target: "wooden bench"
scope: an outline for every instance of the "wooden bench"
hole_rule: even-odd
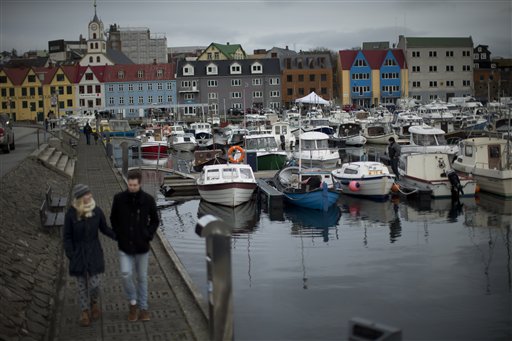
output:
[[[48,186],[45,197],[50,211],[54,212],[61,211],[67,206],[67,198],[65,197],[53,197],[52,189],[51,186]]]
[[[56,227],[60,227],[64,225],[64,219],[65,217],[63,212],[52,212],[48,210],[48,204],[46,199],[45,199],[42,204],[39,211],[40,211],[40,217],[41,225],[46,228]]]

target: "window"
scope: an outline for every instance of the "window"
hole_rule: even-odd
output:
[[[123,92],[124,90],[124,84],[119,84],[118,87],[118,91]]]
[[[452,51],[446,51],[446,57],[453,57],[454,56],[454,52]]]
[[[276,90],[275,91],[271,91],[270,93],[270,97],[280,97],[280,91]]]
[[[433,94],[435,95],[430,95],[429,98],[431,101],[434,100],[438,99],[438,95],[437,95]],[[436,142],[432,141],[428,144],[426,145],[434,145],[435,143]]]
[[[212,60],[212,53],[210,52],[207,53],[207,58],[208,60]]]
[[[84,94],[84,86],[80,85],[82,86],[79,86],[79,92],[80,94]]]
[[[473,147],[468,145],[466,145],[464,149],[464,155],[468,157],[472,157],[473,155]]]
[[[260,78],[256,78],[252,79],[252,85],[254,86],[258,86],[262,85],[262,79]]]
[[[293,75],[287,75],[287,82],[292,82],[293,80]]]
[[[463,65],[462,67],[462,71],[471,71],[470,66],[471,65]]]
[[[96,62],[99,63],[100,63],[100,56],[97,56],[96,58]]]
[[[167,85],[167,90],[172,90],[172,83],[166,83]]]
[[[133,91],[133,84],[131,83],[129,84],[128,85],[128,91]]]
[[[62,74],[57,74],[56,79],[58,79],[56,80],[60,82],[64,81],[64,75]]]
[[[156,75],[157,73],[157,77],[162,77],[163,75],[163,70],[162,69],[158,69]]]
[[[466,51],[462,51],[462,56],[465,57],[470,57],[470,51],[468,50],[464,50]]]
[[[270,78],[269,83],[271,85],[279,85],[280,83],[280,79],[278,78]]]
[[[429,72],[437,72],[437,66],[429,66]]]
[[[27,107],[28,109],[28,102],[26,101],[22,101],[22,108],[26,109]]]
[[[234,98],[241,98],[242,96],[241,97],[241,92],[231,92],[231,96],[229,97]]]
[[[30,89],[29,87],[29,92],[30,96],[35,96],[35,88],[31,87]]]
[[[323,81],[327,81],[327,74],[321,74],[321,79],[322,83]]]
[[[454,81],[446,81],[446,86],[449,87],[453,87],[454,85]]]
[[[304,80],[304,76],[305,75],[302,74],[298,75],[298,80],[299,82],[303,82]]]
[[[7,83],[7,77],[5,76],[0,76],[0,83],[4,84]]]
[[[419,81],[413,81],[412,83],[412,87],[414,88],[418,88],[421,87],[421,82]]]
[[[321,94],[327,94],[327,88],[323,87],[321,89]]]
[[[240,103],[234,103],[233,102],[232,107],[236,109],[240,109],[242,108],[242,104]]]
[[[101,93],[101,85],[96,85],[95,88],[95,92],[97,93]],[[60,89],[59,90],[60,92]]]
[[[93,58],[91,55],[89,58],[89,63],[93,63]]]
[[[263,69],[262,70],[262,65],[259,63],[253,63],[251,67],[251,71],[253,74],[257,73],[259,73],[257,74],[262,73]]]
[[[101,99],[100,98],[96,98],[95,103],[96,106],[101,106]]]
[[[231,65],[230,69],[230,73],[233,74],[241,74],[241,68],[240,64],[236,63],[235,63]]]
[[[129,102],[128,100],[129,104],[129,105],[133,105],[134,103],[134,97],[133,96],[129,96]]]
[[[481,53],[480,55],[480,59],[484,60],[487,59],[486,53]]]
[[[153,89],[153,84],[152,83],[148,83],[147,85],[147,89],[148,91],[152,91]]]
[[[395,66],[397,65],[394,59],[387,59],[384,64],[386,66]]]
[[[168,103],[172,103],[173,101],[173,96],[172,95],[168,95],[167,100]]]
[[[120,97],[119,100],[119,105],[124,105],[124,97]]]
[[[219,52],[214,52],[214,58],[215,60],[219,60],[220,59],[220,55]]]
[[[420,72],[420,66],[412,66],[412,72]]]
[[[143,96],[139,96],[138,99],[138,104],[143,104],[144,103],[144,99]]]
[[[187,93],[184,95],[184,99],[187,100],[193,100],[195,96],[193,96],[195,95],[191,93]]]
[[[144,76],[144,71],[142,70],[138,70],[137,74],[137,78],[143,78]]]
[[[115,101],[114,97],[109,97],[109,105],[114,105]]]
[[[143,91],[143,85],[144,84],[140,83],[138,85],[138,91]]]
[[[67,101],[67,105],[69,108],[73,107],[73,101],[72,99],[68,99]],[[40,105],[41,107],[43,106],[41,105]]]
[[[59,95],[63,95],[64,93],[64,88],[63,86],[59,86],[58,89],[58,93]],[[96,88],[100,87],[98,85],[97,84]],[[31,93],[32,95],[32,90]],[[35,92],[34,93],[35,95]]]
[[[453,72],[454,70],[454,66],[452,65],[446,65],[446,71],[449,72]]]
[[[207,70],[207,75],[217,75],[218,73],[218,69],[216,65],[214,64],[209,64],[207,67],[206,72]]]
[[[429,51],[429,57],[437,57],[437,51]]]
[[[192,66],[190,65],[186,65],[188,66],[183,67],[183,75],[188,76],[194,75],[194,70]]]
[[[208,99],[210,100],[214,100],[218,98],[218,97],[217,93],[213,92],[209,93],[208,94]]]
[[[241,86],[241,80],[239,79],[232,79],[231,82],[231,86]]]
[[[469,80],[463,80],[463,85],[464,87],[468,87],[471,86],[471,81]]]
[[[309,77],[309,81],[311,82],[315,81],[315,75],[314,74],[310,74]]]
[[[88,85],[87,88],[87,92],[88,94],[92,94],[93,92],[93,87],[92,85]],[[52,93],[54,93],[54,90],[52,90]]]
[[[479,58],[479,54],[478,53],[474,53],[473,59],[476,60],[480,59]]]
[[[360,67],[367,66],[365,61],[363,59],[360,59],[356,60],[354,67],[355,66]]]
[[[27,96],[27,88],[22,88],[22,96]]]
[[[163,84],[161,83],[157,83],[157,90],[163,90]]]
[[[422,96],[420,95],[413,95],[412,98],[416,100],[421,101],[422,100]]]
[[[124,71],[120,70],[119,72],[118,70],[118,79],[124,79]]]
[[[91,72],[87,72],[85,75],[85,79],[88,80],[93,80],[93,73]]]
[[[412,51],[412,56],[413,58],[417,58],[420,57],[420,51]]]
[[[158,104],[164,103],[163,102],[163,96],[161,95],[160,94],[157,98],[157,100]],[[194,95],[192,94],[191,94],[192,96]]]
[[[437,81],[430,81],[429,84],[430,87],[437,87]]]
[[[217,87],[218,85],[218,84],[217,80],[208,80],[207,82],[207,86],[210,87]]]
[[[148,104],[152,104],[153,102],[153,96],[149,95],[151,96],[148,96]]]
[[[253,98],[262,98],[263,96],[263,92],[261,91],[254,91],[253,94]]]
[[[299,95],[304,95],[305,91],[304,93],[304,88],[299,88],[298,91]]]

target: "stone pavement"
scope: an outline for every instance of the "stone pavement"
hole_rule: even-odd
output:
[[[120,276],[117,244],[102,235],[102,244],[105,256],[106,271],[102,276],[101,295],[100,302],[103,313],[101,319],[88,328],[79,327],[78,320],[80,312],[77,291],[76,279],[68,275],[66,261],[62,288],[59,294],[59,301],[52,336],[53,340],[190,340],[204,340],[208,339],[206,318],[184,283],[177,266],[170,258],[158,236],[153,241],[149,264],[149,304],[152,320],[147,322],[127,322],[128,304],[124,297]],[[103,210],[108,220],[113,197],[118,192],[125,189],[125,183],[111,167],[111,162],[106,156],[103,145],[86,145],[83,140],[78,147],[78,159],[75,170],[74,184],[81,183],[89,185],[97,203]]]

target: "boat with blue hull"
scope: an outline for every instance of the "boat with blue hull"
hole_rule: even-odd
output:
[[[322,185],[322,187],[311,191],[283,191],[284,196],[286,201],[294,205],[310,209],[328,211],[329,207],[330,207],[336,203],[339,197],[339,193],[329,189],[325,181]]]

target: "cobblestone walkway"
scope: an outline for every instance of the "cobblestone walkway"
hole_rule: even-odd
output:
[[[101,305],[103,313],[101,320],[95,322],[89,328],[79,327],[78,320],[80,312],[75,278],[67,276],[67,263],[60,298],[60,303],[54,328],[54,340],[172,340],[202,340],[207,338],[207,327],[205,319],[197,318],[198,312],[192,311],[195,318],[190,318],[190,310],[197,310],[183,288],[183,284],[172,263],[158,240],[153,241],[149,264],[149,303],[152,320],[147,322],[127,322],[128,305],[124,297],[120,277],[117,246],[115,242],[102,236],[102,244],[105,255],[106,272],[102,275],[101,296]],[[93,145],[89,146],[82,142],[78,147],[78,161],[76,165],[74,183],[83,183],[89,185],[97,203],[103,210],[108,220],[114,194],[124,189],[125,185],[111,168],[111,163],[107,158],[101,145]]]

